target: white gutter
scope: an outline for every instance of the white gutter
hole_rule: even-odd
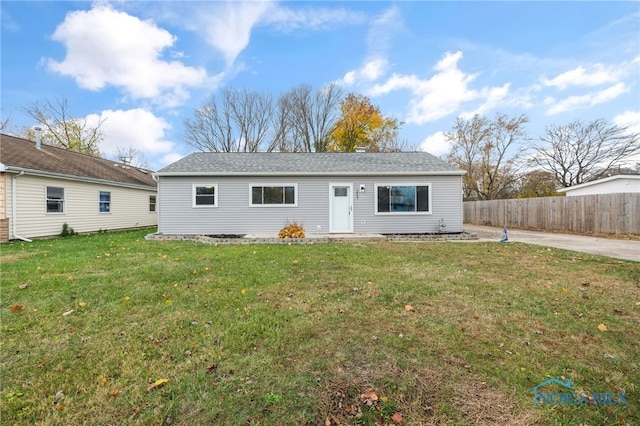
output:
[[[22,237],[17,234],[17,201],[16,203],[17,191],[16,183],[18,177],[24,174],[24,171],[22,171],[18,174],[13,176],[12,179],[12,230],[13,238],[19,239],[28,242],[33,242],[29,238]]]

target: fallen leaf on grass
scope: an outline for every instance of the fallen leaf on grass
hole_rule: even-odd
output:
[[[207,368],[207,372],[209,373],[213,373],[218,367],[219,366],[215,363],[213,363]]]
[[[414,312],[415,312],[415,310],[412,305],[407,304],[405,307],[405,311]]]
[[[158,388],[162,386],[169,381],[167,380],[169,379],[159,379],[149,385],[145,390],[145,393],[149,392],[151,390]]]
[[[85,302],[78,302],[78,306],[80,307],[84,307],[88,304]]]
[[[115,390],[109,394],[111,395],[109,396],[113,397],[117,397],[121,392],[120,390]]]
[[[379,399],[378,395],[377,394],[373,389],[368,389],[365,393],[361,395],[361,400],[369,407],[376,403]]]
[[[24,289],[28,287],[30,285],[27,283],[25,283],[18,286],[19,289]]]
[[[99,380],[100,383],[106,383],[108,380],[106,376],[105,375],[101,375],[98,380]]]
[[[354,416],[357,414],[358,410],[356,406],[351,404],[349,404],[345,407],[345,411],[349,414],[353,416]]]
[[[9,308],[11,312],[16,312],[21,310],[25,307],[22,305],[15,305]]]
[[[391,419],[395,425],[396,424],[402,426],[405,424],[401,413],[397,412],[391,416]]]
[[[602,324],[599,324],[597,328],[602,332],[608,331],[607,330],[607,329],[606,325],[601,323]]]
[[[63,411],[65,408],[66,407],[62,404],[56,404],[56,407],[58,411]]]
[[[63,315],[61,316],[65,316],[65,317],[71,314],[74,310],[70,310],[61,314]]]
[[[135,408],[132,415],[131,414],[131,418],[133,418],[140,412],[140,408],[139,406]]]
[[[70,332],[75,333],[77,331],[77,327],[71,327],[70,330]]]

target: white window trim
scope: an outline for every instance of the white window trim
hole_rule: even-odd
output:
[[[249,183],[249,207],[264,208],[292,208],[298,206],[298,184],[296,183],[268,182],[270,183]],[[253,204],[252,193],[253,187],[294,187],[294,204]]]
[[[413,182],[395,182],[393,183],[376,183],[374,186],[374,215],[386,216],[411,215],[432,215],[432,184],[430,183],[421,182],[417,183]],[[412,186],[416,187],[420,186],[424,186],[428,187],[428,211],[420,211],[406,212],[402,211],[396,212],[378,212],[378,186]]]
[[[62,215],[66,214],[67,202],[66,188],[64,187],[52,185],[45,185],[45,214],[50,215]],[[48,188],[61,188],[63,191],[63,198],[62,200],[63,204],[63,208],[61,212],[49,212],[47,208],[47,204],[49,199],[48,196]]]
[[[156,195],[150,195],[149,198],[148,212],[151,214],[157,214],[158,206],[158,196]],[[154,197],[155,199],[154,204],[154,209],[152,212],[151,207],[151,197]]]
[[[218,197],[219,199],[218,184],[213,184],[204,183],[202,184],[192,184],[192,208],[218,208]],[[196,187],[214,187],[214,204],[210,204],[196,205]],[[157,210],[157,197],[156,199],[156,212]]]
[[[110,191],[98,191],[98,213],[101,214],[111,214],[111,210],[112,205],[111,196],[112,192]],[[102,200],[100,199],[100,195],[103,193],[108,193],[109,195],[109,202],[108,200],[109,210],[105,212],[104,212],[100,210],[100,205],[102,204]]]

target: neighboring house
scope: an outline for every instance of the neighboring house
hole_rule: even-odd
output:
[[[565,196],[575,196],[599,194],[624,193],[640,193],[640,175],[616,175],[597,180],[565,188],[559,189],[558,192],[567,194]]]
[[[210,235],[233,234],[275,234],[287,224],[295,222],[304,227],[307,234],[334,233],[459,233],[463,231],[462,177],[465,172],[425,152],[404,152],[400,153],[194,153],[162,169],[157,172],[159,205],[158,234]]]
[[[86,232],[152,226],[157,225],[156,201],[157,187],[151,171],[46,145],[11,136],[0,134],[0,240],[20,239],[27,240],[31,238],[59,235],[65,222],[77,232]]]

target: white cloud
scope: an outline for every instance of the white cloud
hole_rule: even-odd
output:
[[[597,92],[593,92],[578,96],[571,96],[559,101],[556,101],[552,98],[545,98],[545,104],[552,105],[547,111],[547,115],[553,115],[579,109],[583,109],[607,102],[612,100],[629,90],[624,83],[619,83]]]
[[[370,83],[377,80],[387,72],[388,66],[388,62],[383,58],[375,58],[364,63],[361,68],[354,70],[348,71],[338,83],[347,86],[351,86],[363,83]]]
[[[626,126],[630,132],[635,133],[640,133],[640,111],[627,111],[615,116],[613,119],[614,124],[621,126]]]
[[[192,30],[203,35],[207,43],[223,54],[226,60],[227,66],[231,66],[237,57],[246,47],[249,43],[252,29],[272,8],[272,3],[268,1],[253,1],[251,2],[207,2],[200,4],[197,12],[193,16],[193,20],[189,25]]]
[[[369,83],[377,80],[387,73],[389,65],[386,55],[391,45],[391,39],[400,26],[402,21],[399,10],[396,6],[392,6],[373,19],[368,33],[367,42],[367,58],[359,69],[351,70],[345,74],[340,83],[347,86],[355,85],[363,82]]]
[[[99,5],[88,11],[75,11],[68,14],[52,35],[53,39],[64,44],[67,50],[66,57],[60,63],[51,58],[47,60],[48,68],[60,74],[73,77],[79,86],[86,89],[97,91],[110,84],[122,89],[130,96],[136,99],[151,99],[172,105],[180,104],[189,96],[186,88],[204,84],[207,79],[207,72],[202,68],[189,67],[178,61],[165,61],[160,58],[162,51],[172,46],[176,39],[166,30],[157,27],[152,21],[143,21],[133,16]]]
[[[135,148],[147,158],[163,155],[172,155],[175,148],[174,143],[164,139],[165,133],[172,127],[165,120],[144,109],[138,108],[129,110],[105,110],[100,115],[94,114],[87,116],[87,120],[90,125],[96,125],[100,120],[104,120],[101,126],[104,137],[100,148],[106,156],[112,158],[118,148]]]
[[[500,88],[484,88],[479,92],[469,88],[469,84],[476,78],[478,74],[467,74],[458,69],[458,62],[462,57],[462,52],[458,51],[454,53],[448,52],[443,57],[433,68],[437,73],[428,79],[421,79],[414,75],[404,75],[394,74],[384,83],[373,86],[370,92],[373,96],[384,94],[397,90],[406,89],[412,91],[412,98],[409,104],[410,109],[406,119],[407,123],[423,124],[427,122],[434,121],[456,112],[464,102],[485,98],[489,99],[498,97],[504,90],[508,90],[508,86]]]
[[[400,13],[400,9],[395,5],[384,11],[373,20],[368,32],[367,43],[367,48],[370,55],[375,56],[385,55],[391,47],[391,43],[394,36],[397,31],[402,28],[403,24],[402,17]]]
[[[362,23],[365,19],[365,14],[353,11],[343,8],[332,9],[326,8],[315,8],[293,9],[277,5],[270,9],[264,16],[262,23],[272,26],[281,31],[286,32],[297,30],[325,30],[334,26],[347,24],[352,25]]]
[[[551,79],[544,77],[541,78],[541,82],[546,86],[555,87],[560,90],[564,90],[570,86],[593,86],[615,82],[619,80],[621,76],[620,71],[611,67],[609,68],[605,67],[601,64],[596,64],[589,70],[582,66],[579,66],[574,69],[562,73]]]
[[[446,138],[443,131],[439,131],[424,139],[420,144],[418,148],[419,151],[424,151],[436,156],[441,156],[446,155],[449,151],[451,147],[451,144]]]
[[[176,153],[170,153],[163,156],[162,156],[159,162],[159,167],[158,169],[175,162],[183,158],[183,155]]]
[[[357,72],[354,70],[347,72],[341,80],[342,84],[349,86],[354,84],[356,82]]]
[[[480,93],[481,98],[485,99],[484,103],[471,112],[459,114],[464,118],[470,118],[477,114],[482,115],[486,112],[495,108],[506,98],[509,93],[510,83],[507,83],[501,87],[483,88]],[[523,102],[518,99],[519,104]]]

